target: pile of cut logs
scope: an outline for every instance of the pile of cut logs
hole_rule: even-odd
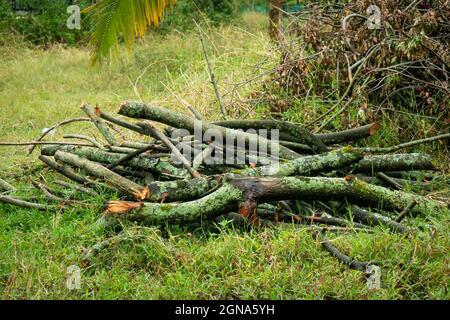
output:
[[[412,185],[427,189],[427,180],[440,178],[428,154],[414,153],[397,153],[401,149],[424,143],[450,139],[450,133],[386,148],[359,148],[347,144],[377,133],[379,125],[375,123],[335,133],[313,134],[296,123],[274,120],[227,120],[216,122],[206,122],[194,111],[194,118],[165,109],[140,102],[122,102],[118,117],[85,104],[81,107],[87,116],[64,121],[44,131],[40,138],[30,143],[0,143],[0,145],[30,145],[30,154],[36,146],[41,145],[40,160],[49,168],[66,178],[51,182],[74,191],[94,196],[106,189],[116,190],[119,197],[103,204],[103,214],[98,223],[103,226],[113,226],[129,220],[143,225],[186,224],[209,220],[219,221],[225,219],[256,226],[283,223],[317,225],[313,235],[320,238],[325,249],[352,268],[363,270],[371,263],[355,261],[338,250],[325,238],[325,230],[350,228],[365,230],[381,225],[392,232],[414,234],[419,231],[401,223],[404,218],[446,212],[448,205],[446,201],[403,191],[405,186]],[[41,181],[33,181],[33,185],[42,191],[42,198],[24,199],[14,195],[16,190],[10,183],[0,179],[0,202],[31,208],[46,210],[71,207],[87,207],[93,205],[74,199],[64,198],[51,186]],[[103,142],[82,134],[63,135],[66,140],[76,139],[80,141],[48,141],[48,134],[64,125],[79,121],[88,121],[97,127],[103,138]],[[127,140],[120,134],[124,129],[136,132],[141,138],[139,142]],[[165,129],[157,129],[155,122],[165,125]],[[139,119],[132,122],[126,118]]]

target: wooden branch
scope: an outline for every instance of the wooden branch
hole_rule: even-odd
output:
[[[191,167],[190,163],[182,154],[174,144],[161,132],[149,123],[139,123],[138,125],[145,130],[149,131],[152,137],[161,141],[168,147],[175,156],[183,165],[189,172],[193,178],[201,178],[201,176],[196,170]]]
[[[67,138],[68,139],[72,138],[75,139],[85,140],[89,142],[93,145],[100,149],[105,150],[106,150],[106,148],[93,138],[85,135],[77,134],[67,134],[63,135],[64,140],[65,139]]]
[[[389,228],[391,232],[396,233],[410,233],[412,234],[417,232],[401,224],[397,221],[394,221],[384,216],[378,214],[372,213],[366,210],[364,210],[357,206],[352,206],[352,213],[355,220],[362,223],[369,225],[378,226],[384,226]]]
[[[22,146],[35,145],[33,146],[40,145],[62,145],[83,146],[92,146],[92,144],[80,143],[75,142],[57,141],[33,141],[29,142],[0,142],[0,146]]]
[[[209,60],[202,33],[203,31],[194,19],[194,22],[197,27],[200,40],[205,59],[207,63],[208,71],[210,78],[211,83],[213,86],[214,91],[215,95],[220,107],[220,110],[222,114],[225,119],[227,118],[227,113],[221,98],[218,88],[217,82],[213,69]]]
[[[55,180],[52,182],[63,187],[67,189],[72,189],[95,197],[98,196],[97,191],[96,193],[93,189],[81,186],[71,184],[64,181],[59,180]]]
[[[395,222],[400,223],[406,216],[417,204],[418,203],[414,200],[412,200],[410,204],[409,203],[407,207],[395,218]]]
[[[42,154],[50,156],[54,155],[59,150],[74,154],[92,161],[107,164],[114,164],[124,157],[122,154],[103,151],[97,148],[89,147],[74,148],[69,146],[60,146],[56,147],[48,146],[41,149]],[[149,158],[139,155],[126,162],[125,165],[134,168],[144,170],[149,170],[158,174],[170,174],[174,176],[179,176],[184,177],[189,176],[188,171],[183,168],[177,168],[167,161],[162,161],[159,159],[153,158]]]
[[[46,205],[38,203],[33,203],[18,199],[13,197],[0,194],[0,202],[10,204],[24,208],[34,209],[43,210],[49,210],[57,208],[54,206]]]
[[[308,130],[295,123],[285,121],[273,120],[228,120],[224,121],[212,122],[216,125],[228,128],[249,130],[247,129],[265,129],[269,130],[274,129],[278,129],[280,134],[280,139],[286,140],[302,144],[305,144],[312,148],[316,153],[325,152],[330,149],[325,145],[321,139],[313,134]]]
[[[148,225],[170,223],[180,224],[194,222],[212,218],[230,212],[236,212],[242,203],[248,199],[255,202],[262,202],[284,200],[294,200],[300,197],[305,200],[337,200],[367,206],[381,207],[385,210],[401,210],[413,200],[418,203],[411,211],[412,215],[425,214],[432,212],[443,212],[448,209],[446,204],[438,201],[434,201],[423,197],[368,184],[355,179],[350,179],[311,177],[256,178],[251,177],[235,178],[223,183],[221,187],[201,199],[177,204],[131,203],[123,203],[119,201],[110,202],[105,205],[106,210],[103,219],[104,224],[115,223],[121,219],[141,222]]]
[[[350,167],[353,173],[365,173],[393,171],[422,170],[434,169],[434,165],[432,164],[430,155],[421,153],[412,153],[408,154],[399,154],[377,155],[366,156],[357,163]]]
[[[138,200],[142,200],[148,197],[148,189],[137,184],[130,180],[125,178],[110,170],[98,164],[70,153],[62,151],[57,151],[53,157],[58,160],[70,165],[84,170],[91,175],[102,178],[106,180],[113,185],[125,193],[129,195]]]
[[[231,141],[235,141],[239,138],[243,140],[247,143],[254,143],[268,152],[278,150],[280,157],[291,160],[299,157],[300,155],[289,149],[274,142],[257,135],[243,132],[219,126],[203,121],[204,122],[198,121],[175,112],[165,109],[153,106],[148,106],[144,103],[140,102],[122,102],[120,107],[119,114],[134,118],[144,119],[156,121],[174,127],[187,130],[192,133],[197,125],[197,130],[201,129],[202,134],[209,130],[214,130]],[[204,138],[203,142],[209,142]]]
[[[319,232],[321,231],[317,231],[313,233],[314,239],[320,240],[322,247],[326,249],[332,256],[336,258],[342,263],[346,265],[350,268],[364,272],[366,272],[368,266],[375,263],[371,262],[362,262],[354,259],[346,255],[334,246],[332,244],[325,236],[325,231]]]
[[[52,190],[46,185],[42,183],[35,181],[31,180],[32,184],[42,192],[48,200],[53,201],[59,202],[58,206],[59,208],[63,208],[67,206],[67,205],[72,206],[74,206],[82,208],[94,208],[94,205],[85,203],[81,201],[69,199],[64,199],[54,194],[56,193]]]
[[[444,134],[433,137],[426,138],[424,139],[416,140],[390,147],[384,148],[371,147],[363,148],[359,148],[361,151],[371,153],[389,153],[397,151],[401,149],[417,145],[422,144],[429,142],[440,140],[450,139],[450,134]]]
[[[392,178],[388,176],[382,172],[378,172],[376,177],[386,184],[398,190],[403,190],[403,186]]]
[[[107,165],[106,167],[111,170],[120,165],[136,157],[137,156],[150,150],[152,150],[153,146],[151,145],[149,145],[143,148],[139,149],[138,149],[135,151],[125,155],[116,161],[112,163]]]
[[[329,171],[341,168],[357,162],[363,158],[362,153],[353,151],[352,148],[345,147],[341,149],[323,154],[304,157],[289,161],[284,163],[259,167],[255,169],[251,168],[241,171],[240,174],[245,175],[273,176],[277,177],[301,175],[306,176],[316,173]]]
[[[12,192],[16,190],[16,188],[12,186],[12,185],[0,178],[0,192]]]
[[[76,122],[81,122],[85,121],[89,122],[91,120],[88,118],[72,118],[74,119],[70,119],[64,120],[57,124],[49,128],[48,129],[47,131],[43,132],[39,138],[35,141],[41,141],[45,136],[59,127],[64,125]],[[32,153],[36,146],[37,145],[31,145],[28,151],[29,155],[30,154]]]
[[[59,164],[55,161],[51,157],[43,155],[39,155],[39,159],[43,162],[50,168],[60,173],[70,179],[78,183],[83,184],[90,184],[91,182],[90,180],[76,173],[72,168],[68,166],[64,166]]]
[[[314,135],[318,138],[325,144],[337,144],[345,142],[353,141],[361,139],[366,137],[375,135],[381,125],[377,122],[366,125],[342,131],[326,133],[318,134]]]
[[[100,117],[97,111],[97,110],[86,104],[82,104],[81,108],[88,116],[106,140],[110,145],[118,145],[118,143],[116,139],[112,134],[106,124]]]

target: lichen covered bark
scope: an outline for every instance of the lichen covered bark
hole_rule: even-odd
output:
[[[387,210],[393,210],[400,211],[414,200],[418,203],[410,212],[413,214],[441,213],[447,210],[446,204],[430,200],[424,197],[405,193],[400,191],[392,191],[382,187],[370,185],[356,179],[325,178],[319,177],[299,177],[265,178],[247,177],[243,178],[235,178],[225,182],[217,190],[198,200],[176,204],[157,204],[145,203],[135,206],[124,203],[124,210],[112,210],[106,205],[107,210],[103,218],[104,222],[113,222],[121,219],[141,222],[145,224],[186,223],[212,218],[229,212],[236,211],[242,203],[251,202],[256,205],[257,201],[271,201],[292,199],[313,200],[341,200],[366,206],[377,206]],[[117,202],[110,202],[111,207],[117,207]]]
[[[62,151],[57,151],[54,156],[58,160],[70,165],[84,170],[91,175],[98,177],[101,177],[127,194],[137,199],[141,200],[147,197],[148,192],[146,192],[147,189],[140,185],[135,183],[132,181],[123,177],[116,173],[98,164],[73,154]]]
[[[142,208],[132,209],[124,213],[113,213],[107,210],[99,223],[105,225],[114,224],[120,220],[136,221],[148,225],[160,225],[168,222],[176,224],[183,224],[197,222],[210,219],[217,216],[236,210],[238,203],[244,200],[243,193],[241,190],[227,183],[225,183],[216,191],[198,200],[176,204],[162,204],[144,203]]]
[[[112,164],[122,158],[123,154],[107,152],[93,147],[79,147],[79,148],[72,146],[46,146],[42,148],[41,153],[45,155],[53,155],[58,150],[68,152],[74,154],[92,161],[108,164]],[[134,168],[142,170],[147,170],[158,174],[165,173],[173,176],[186,177],[190,176],[186,169],[173,166],[168,159],[152,158],[148,158],[142,155],[140,155],[124,163],[124,166],[128,166]]]
[[[214,188],[218,187],[220,183],[220,179],[216,178],[196,178],[198,179],[169,181],[157,181],[153,182],[148,185],[150,194],[148,201],[166,202],[183,201],[187,201],[201,197]]]
[[[192,133],[195,129],[195,123],[194,119],[182,115],[171,111],[167,109],[161,108],[154,106],[149,106],[141,102],[126,101],[121,103],[119,114],[134,118],[151,120],[160,122],[170,126],[182,129],[186,129]],[[201,121],[199,127],[202,131],[204,133],[209,130],[214,130],[221,133],[223,137],[227,137],[228,141],[235,141],[239,137],[245,140],[246,143],[254,143],[260,146],[264,145],[264,149],[269,152],[276,149],[279,153],[280,157],[291,160],[298,158],[300,155],[293,151],[272,141],[266,139],[255,134],[252,134],[215,125],[205,121]],[[205,136],[205,142],[208,142]]]
[[[308,156],[300,158],[279,164],[260,167],[254,169],[250,168],[242,172],[243,175],[258,176],[271,176],[278,177],[300,175],[306,176],[315,173],[337,169],[354,163],[363,158],[362,152],[352,151],[352,148],[342,148],[342,149],[319,155]]]
[[[366,156],[351,168],[354,173],[365,173],[391,171],[423,170],[434,169],[431,156],[427,154],[419,153],[411,153],[409,154],[399,154],[377,155]]]

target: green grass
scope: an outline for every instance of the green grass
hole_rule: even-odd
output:
[[[368,290],[364,274],[349,269],[330,256],[312,236],[308,228],[290,225],[249,230],[225,223],[218,225],[209,223],[193,226],[164,226],[160,228],[142,228],[126,225],[123,232],[129,236],[126,240],[113,243],[102,251],[91,266],[82,270],[81,290],[70,290],[66,288],[67,268],[72,265],[80,266],[82,256],[91,246],[113,235],[97,229],[94,224],[100,215],[100,210],[73,210],[41,212],[0,204],[0,292],[3,299],[177,299],[256,299],[260,298],[279,299],[448,299],[449,265],[448,216],[437,216],[432,212],[425,218],[405,220],[412,226],[428,226],[423,238],[392,235],[382,228],[375,228],[373,233],[343,232],[329,235],[335,245],[356,259],[381,261],[382,289]],[[208,119],[219,119],[220,114],[208,76],[197,35],[174,33],[163,36],[153,35],[135,51],[132,58],[119,65],[90,69],[87,50],[56,47],[46,50],[28,49],[18,44],[0,48],[0,141],[27,141],[38,137],[42,129],[67,118],[82,116],[79,106],[82,101],[97,104],[104,110],[115,112],[121,100],[140,99],[188,113],[167,88],[192,104]],[[243,101],[247,95],[260,87],[255,81],[238,88],[240,99],[225,94],[234,88],[233,84],[263,72],[277,61],[275,54],[269,49],[265,18],[254,14],[246,14],[240,26],[225,26],[206,30],[212,42],[208,41],[212,60],[221,91],[227,104],[233,103],[229,110],[237,117],[259,116]],[[23,166],[32,167],[37,163],[36,156],[27,156],[25,147],[1,147],[0,152],[0,176],[4,177],[21,172]],[[386,146],[399,141],[398,131],[391,120],[384,119],[379,133],[367,141],[368,145]],[[299,102],[283,115],[286,119],[301,121],[309,115],[304,106],[319,110],[327,107],[322,103],[312,100]],[[88,132],[100,139],[97,132],[88,124],[74,124],[60,130],[53,139],[59,139],[63,133]],[[449,164],[439,160],[443,158],[439,144],[411,149],[432,153],[443,168]],[[30,177],[26,173],[21,179],[21,193],[25,196],[38,194],[28,183]],[[92,201],[100,206],[103,201],[116,195],[106,193]],[[54,176],[45,174],[50,183]],[[17,185],[17,181],[7,180]]]

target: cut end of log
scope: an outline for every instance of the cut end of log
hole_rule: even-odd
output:
[[[150,190],[148,186],[147,186],[140,190],[136,190],[134,193],[135,198],[139,200],[144,200],[149,198],[151,193],[150,194]]]
[[[143,206],[142,202],[137,202],[117,201],[110,201],[104,204],[105,213],[107,215],[124,214],[128,213],[134,210],[142,208]]]
[[[99,109],[98,105],[96,105],[95,110],[95,115],[99,117],[100,117],[102,113],[100,107]]]
[[[371,136],[375,135],[378,131],[380,127],[380,123],[378,122],[374,122],[371,127],[369,131],[369,135]]]

